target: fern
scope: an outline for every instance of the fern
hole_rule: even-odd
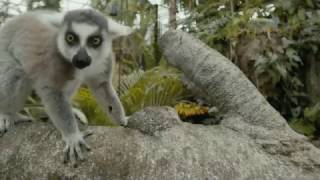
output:
[[[306,121],[305,119],[295,119],[291,121],[290,120],[289,124],[292,129],[301,134],[303,134],[307,136],[312,137],[314,134],[316,130],[313,122]]]
[[[165,105],[172,106],[179,102],[185,95],[186,91],[180,79],[180,76],[178,71],[172,68],[162,67],[164,66],[159,66],[148,71],[144,73],[144,74],[141,78],[135,85],[131,87],[125,95],[121,96],[121,99],[126,111],[129,115],[138,110],[148,106],[163,106]]]
[[[129,88],[133,86],[142,76],[144,73],[144,71],[140,69],[137,70],[132,73],[128,75],[122,76],[121,79],[119,86],[118,91],[119,96],[123,96],[124,95],[128,92]]]
[[[114,124],[110,118],[107,115],[101,108],[98,104],[94,97],[88,88],[84,87],[81,87],[78,91],[74,98],[73,98],[75,105],[79,107],[87,117],[90,125],[98,125],[113,126]]]

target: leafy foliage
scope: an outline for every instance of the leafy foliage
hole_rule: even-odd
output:
[[[141,68],[145,70],[151,69],[160,63],[156,61],[156,57],[154,55],[155,50],[155,46],[152,46],[155,40],[150,33],[153,27],[155,19],[155,11],[152,5],[146,0],[106,0],[92,0],[92,6],[95,8],[117,20],[121,23],[131,26],[135,26],[135,32],[128,37],[120,38],[115,41],[114,46],[114,51],[116,55],[116,59],[117,63],[121,63],[120,68],[118,73],[123,74],[129,74],[137,69]],[[140,20],[138,23],[135,21],[138,16]]]
[[[58,10],[62,7],[60,6],[61,0],[27,0],[27,5],[28,10],[41,9],[45,9]]]
[[[297,132],[303,134],[307,136],[313,136],[315,131],[315,128],[314,123],[309,122],[304,119],[293,119],[293,120],[289,122],[289,125]]]
[[[124,75],[121,79],[119,86],[118,91],[119,96],[121,96],[125,95],[134,84],[136,84],[143,75],[144,73],[144,71],[140,69],[137,70],[128,75]]]
[[[194,34],[210,46],[218,50],[228,57],[245,72],[248,77],[257,87],[269,101],[290,123],[294,129],[305,134],[310,135],[317,126],[311,119],[320,122],[317,118],[310,118],[310,110],[319,102],[317,97],[320,93],[313,93],[320,89],[317,87],[320,82],[317,73],[309,73],[313,67],[315,72],[320,71],[320,67],[316,68],[314,63],[319,56],[319,49],[320,15],[319,11],[320,5],[319,1],[315,0],[296,0],[288,1],[264,0],[242,1],[216,0],[214,1],[200,1],[200,5],[190,11],[190,16],[183,24],[184,30]]]
[[[176,105],[175,104],[175,108],[181,118],[184,119],[189,118],[193,116],[200,116],[204,115],[208,116],[209,114],[208,112],[209,108],[204,106],[201,106],[195,103],[191,102],[182,102]]]
[[[175,69],[167,67],[159,66],[148,71],[144,73],[140,80],[134,85],[128,89],[128,92],[124,94],[121,98],[121,100],[125,108],[128,115],[141,109],[148,106],[161,106],[165,105],[172,106],[174,105],[185,96],[186,92],[180,79],[179,72]]]

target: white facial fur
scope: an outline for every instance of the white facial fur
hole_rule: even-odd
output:
[[[91,25],[84,23],[80,23],[72,22],[71,27],[72,31],[79,37],[80,44],[73,46],[69,46],[65,41],[65,34],[68,28],[66,24],[59,33],[57,40],[59,50],[66,59],[71,62],[74,55],[79,51],[80,47],[84,47],[91,58],[91,64],[87,67],[83,69],[79,70],[78,74],[82,76],[89,76],[100,72],[104,70],[106,65],[112,62],[107,62],[107,59],[112,59],[107,57],[112,56],[112,40],[116,38],[116,37],[128,35],[132,32],[131,28],[120,24],[108,18],[108,33],[104,30],[100,30],[101,34],[103,38],[103,42],[99,48],[93,48],[87,46],[87,40],[92,34],[96,34],[99,30],[99,27],[95,25]]]
[[[111,50],[111,46],[112,40],[108,38],[107,34],[106,32],[102,30],[101,33],[102,38],[103,36],[103,42],[100,47],[96,48],[88,47],[87,44],[87,40],[91,35],[96,33],[99,29],[97,26],[84,23],[72,23],[71,28],[74,33],[78,36],[79,40],[79,44],[78,44],[74,46],[69,46],[65,41],[65,33],[67,30],[67,26],[63,27],[62,31],[59,33],[58,40],[58,45],[59,49],[62,54],[67,60],[71,62],[73,57],[78,52],[81,47],[85,48],[86,51],[91,58],[91,64],[83,70],[78,70],[84,72],[80,74],[82,74],[87,72],[88,71],[96,72],[98,67],[101,67],[101,63],[105,62],[106,56],[107,58],[110,54]]]
[[[93,25],[90,25],[82,23],[72,23],[71,28],[71,29],[78,37],[80,42],[81,43],[75,46],[69,46],[65,41],[65,36],[67,29],[68,31],[67,25],[65,25],[58,35],[58,47],[60,51],[65,58],[71,62],[71,61],[73,57],[78,51],[80,48],[81,47],[85,47],[89,55],[88,49],[86,46],[86,42],[88,37],[92,34],[96,32],[98,29],[98,27]]]
[[[81,46],[85,46],[86,45],[86,41],[89,36],[94,33],[98,30],[98,26],[94,25],[92,25],[81,23],[72,23],[72,30],[77,34],[80,39],[80,42]]]

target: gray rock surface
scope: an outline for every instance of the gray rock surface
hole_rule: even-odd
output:
[[[116,127],[90,127],[95,133],[87,139],[93,149],[88,155],[88,160],[80,164],[78,168],[74,168],[69,165],[62,164],[62,155],[63,144],[59,134],[51,124],[40,122],[18,125],[0,139],[0,179],[96,179],[122,179],[151,180],[155,179],[168,180],[176,179],[180,180],[227,179],[302,179],[320,179],[320,151],[302,139],[279,139],[277,132],[273,132],[266,129],[256,129],[237,117],[225,118],[220,126],[211,126],[195,125],[180,122],[173,108],[165,107],[151,107],[139,112],[133,115],[135,120],[152,121],[157,122],[145,125],[151,127],[144,129],[138,123],[130,123],[128,128]],[[155,129],[152,124],[157,124]],[[164,128],[158,128],[164,124]],[[252,133],[250,137],[247,132]],[[158,132],[156,134],[150,131]],[[129,126],[134,124],[134,127]]]
[[[181,122],[177,113],[169,107],[156,108],[152,107],[147,107],[146,106],[145,111],[141,111],[134,114],[130,117],[130,121],[128,123],[128,127],[139,130],[143,133],[150,135],[156,135],[161,132],[161,131],[172,127],[177,124],[182,123]],[[156,117],[158,118],[153,118]]]
[[[161,41],[161,46],[170,62],[179,68],[200,88],[208,94],[209,100],[223,110],[224,118],[220,124],[212,126],[196,125],[181,122],[174,109],[167,107],[149,107],[136,113],[131,117],[127,128],[119,127],[88,127],[95,133],[86,140],[91,145],[93,150],[88,155],[88,160],[80,164],[78,168],[62,164],[62,150],[64,146],[59,134],[53,126],[49,123],[38,122],[18,125],[0,139],[0,179],[8,180],[33,179],[38,180],[55,179],[132,180],[240,180],[251,179],[316,180],[320,179],[320,150],[308,142],[306,138],[292,131],[281,116],[265,101],[261,95],[239,70],[218,53],[210,49],[197,40],[186,34],[176,31],[171,31],[164,35]],[[173,48],[176,53],[171,52],[169,47]],[[182,59],[187,63],[183,66]],[[170,59],[169,55],[177,59]]]
[[[233,64],[232,62],[215,50],[209,47],[199,40],[184,32],[172,30],[164,34],[161,38],[159,43],[164,55],[170,64],[182,71],[187,79],[192,82],[197,89],[197,92],[202,91],[204,95],[207,95],[207,99],[211,105],[215,105],[222,111],[227,114],[237,114],[245,119],[243,120],[255,126],[262,126],[271,129],[277,128],[290,131],[290,128],[283,128],[283,126],[288,126],[285,119],[273,108],[269,104],[266,100],[240,69]]]

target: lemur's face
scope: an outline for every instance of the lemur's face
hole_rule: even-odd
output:
[[[81,69],[85,68],[91,65],[95,61],[99,61],[103,59],[109,55],[111,50],[112,39],[108,36],[106,31],[101,29],[95,25],[91,25],[84,23],[80,23],[74,22],[69,25],[65,25],[62,31],[59,35],[59,47],[60,51],[67,60],[71,61],[74,67]]]
[[[75,68],[79,69],[83,69],[98,63],[102,61],[105,61],[108,56],[109,58],[112,48],[112,40],[116,37],[131,34],[131,28],[121,25],[110,19],[106,19],[104,16],[97,12],[92,10],[76,10],[68,12],[66,15],[63,22],[62,27],[58,35],[58,48],[60,52],[66,59],[72,63]]]

